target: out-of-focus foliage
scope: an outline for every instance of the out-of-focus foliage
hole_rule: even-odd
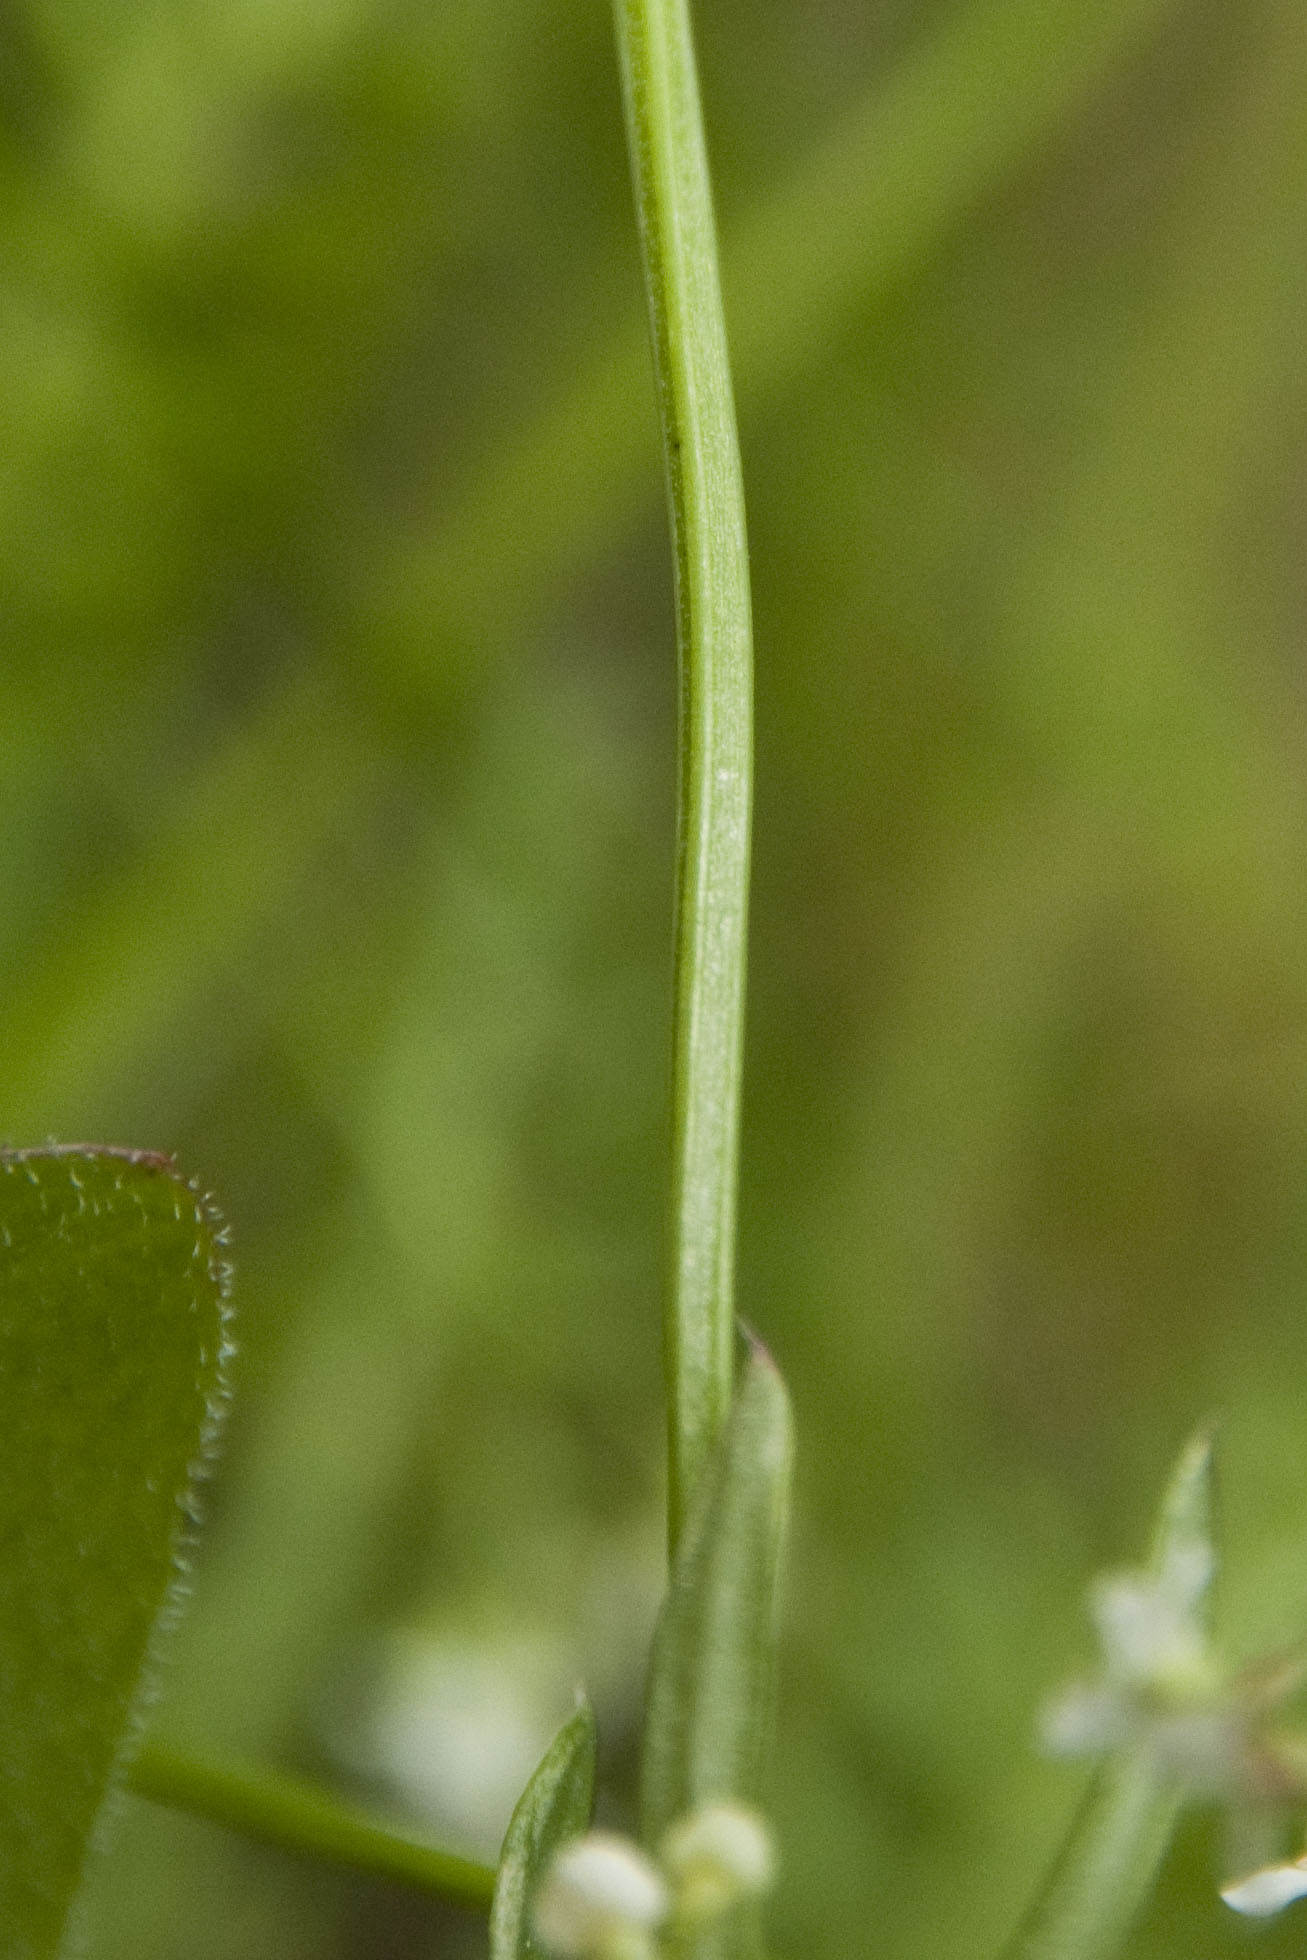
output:
[[[608,14],[576,0],[174,0],[167,6],[18,0],[1,30],[6,275],[0,295],[0,753],[7,819],[0,854],[0,1132],[16,1143],[80,1134],[171,1149],[221,1195],[234,1227],[243,1322],[239,1415],[159,1735],[339,1778],[484,1851],[585,1675],[621,1815],[661,1559],[659,1365],[674,700],[668,558]],[[1084,1652],[1079,1600],[1090,1571],[1134,1552],[1162,1469],[1197,1415],[1225,1411],[1229,1639],[1257,1651],[1307,1621],[1307,749],[1303,736],[1307,17],[1296,0],[700,0],[700,49],[739,370],[758,626],[759,794],[740,1296],[794,1389],[801,1475],[781,1722],[779,1951],[969,1955],[1001,1939],[1076,1800],[1076,1775],[1033,1752],[1035,1707]],[[476,1950],[484,1929],[133,1803],[99,1905],[94,1960],[350,1960]],[[1221,1956],[1241,1937],[1214,1901],[1218,1856],[1200,1826],[1181,1842],[1138,1951]],[[1292,1912],[1265,1936],[1267,1957],[1299,1939]]]

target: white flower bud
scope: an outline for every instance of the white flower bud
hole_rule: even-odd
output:
[[[1266,1867],[1222,1889],[1221,1898],[1236,1911],[1248,1916],[1263,1917],[1274,1914],[1293,1901],[1307,1895],[1307,1857],[1294,1863]]]
[[[677,1917],[685,1922],[711,1920],[744,1898],[762,1895],[773,1882],[775,1866],[774,1844],[767,1823],[756,1811],[735,1803],[722,1801],[705,1803],[670,1825],[660,1847],[661,1858],[675,1889]]]
[[[537,1937],[563,1960],[647,1960],[653,1953],[652,1931],[666,1916],[669,1904],[666,1884],[656,1866],[632,1841],[613,1833],[593,1832],[562,1847],[550,1865],[534,1901],[532,1920]]]

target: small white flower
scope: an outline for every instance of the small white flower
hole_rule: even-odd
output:
[[[593,1832],[562,1847],[551,1863],[535,1899],[532,1916],[534,1929],[541,1941],[564,1960],[648,1960],[654,1951],[653,1932],[668,1914],[668,1888],[657,1866],[632,1841],[613,1833]]]
[[[675,1889],[677,1917],[685,1922],[698,1922],[717,1917],[744,1898],[759,1896],[769,1889],[775,1875],[775,1854],[771,1834],[764,1819],[754,1810],[730,1801],[709,1801],[670,1825],[660,1847],[661,1859]]]
[[[1158,1571],[1109,1575],[1098,1582],[1091,1596],[1092,1611],[1102,1644],[1108,1677],[1120,1684],[1146,1688],[1200,1686],[1210,1681],[1211,1669],[1200,1609],[1215,1570],[1214,1553],[1205,1541],[1194,1539],[1170,1545]]]
[[[1220,1665],[1208,1642],[1203,1605],[1216,1566],[1206,1538],[1174,1538],[1153,1570],[1105,1575],[1094,1586],[1089,1599],[1103,1654],[1098,1677],[1069,1686],[1045,1709],[1041,1723],[1043,1743],[1051,1752],[1069,1756],[1097,1754],[1124,1748],[1138,1753],[1185,1798],[1220,1801],[1238,1816],[1284,1809],[1307,1793],[1307,1757],[1302,1738],[1280,1726],[1280,1710],[1304,1682],[1303,1658],[1296,1652],[1270,1657],[1233,1673]],[[1250,1916],[1269,1916],[1307,1893],[1306,1851],[1299,1860],[1264,1867],[1224,1887],[1221,1896],[1232,1909]]]
[[[1307,1895],[1307,1857],[1294,1862],[1262,1868],[1245,1878],[1224,1887],[1220,1894],[1225,1903],[1241,1914],[1257,1917],[1270,1916],[1295,1900]]]
[[[1237,1839],[1261,1841],[1269,1823],[1281,1821],[1307,1797],[1307,1737],[1284,1723],[1285,1706],[1307,1683],[1307,1644],[1233,1669],[1222,1664],[1208,1640],[1206,1599],[1216,1568],[1216,1556],[1204,1523],[1209,1497],[1211,1432],[1199,1432],[1180,1460],[1163,1508],[1160,1547],[1148,1569],[1104,1575],[1091,1589],[1090,1605],[1103,1657],[1098,1675],[1065,1689],[1042,1714],[1044,1746],[1064,1756],[1127,1751],[1153,1779],[1167,1782],[1178,1799],[1216,1800],[1228,1809]],[[1226,1885],[1220,1895],[1232,1909],[1252,1917],[1270,1916],[1307,1893],[1306,1849],[1296,1861],[1267,1865]]]
[[[1126,1745],[1150,1748],[1161,1768],[1192,1790],[1221,1795],[1235,1780],[1241,1758],[1243,1725],[1207,1642],[1201,1607],[1215,1568],[1209,1543],[1195,1538],[1172,1544],[1157,1570],[1108,1574],[1096,1582],[1089,1599],[1103,1654],[1102,1672],[1096,1679],[1071,1685],[1045,1709],[1041,1725],[1043,1743],[1052,1753],[1070,1756],[1100,1753]]]

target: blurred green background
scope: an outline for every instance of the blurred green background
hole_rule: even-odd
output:
[[[674,750],[669,559],[608,8],[564,0],[13,0],[0,22],[6,272],[0,291],[0,751],[6,787],[0,857],[0,1133],[165,1146],[219,1196],[234,1227],[242,1334],[235,1422],[157,1735],[315,1775],[483,1852],[579,1676],[599,1701],[611,1817],[629,1801],[644,1646],[662,1572],[660,1375]],[[1303,521],[1307,386],[1307,10],[1287,0],[701,0],[698,18],[754,541],[760,726],[740,1299],[792,1381],[801,1450],[776,1807],[787,1859],[775,1919],[781,1955],[963,1956],[993,1950],[1058,1837],[1082,1779],[1032,1746],[1039,1702],[1093,1652],[1082,1601],[1092,1571],[1137,1556],[1167,1463],[1196,1418],[1223,1413],[1228,1642],[1251,1653],[1307,1626],[1307,711]],[[478,1952],[478,1923],[129,1800],[100,1897],[92,1960],[364,1960]],[[1135,1950],[1155,1956],[1241,1953],[1249,1935],[1215,1902],[1220,1830],[1199,1820],[1184,1836]],[[1302,1908],[1258,1938],[1265,1957],[1298,1950]]]

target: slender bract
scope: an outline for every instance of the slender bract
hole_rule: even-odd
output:
[[[767,1350],[754,1344],[745,1365],[728,1424],[718,1442],[678,1550],[656,1633],[650,1671],[641,1788],[641,1827],[646,1843],[655,1848],[672,1821],[710,1800],[762,1801],[773,1712],[779,1579],[788,1513],[793,1451],[791,1411],[783,1380]]]
[[[547,1960],[547,1950],[534,1936],[531,1924],[532,1897],[540,1878],[559,1846],[587,1831],[593,1810],[596,1754],[595,1716],[585,1700],[555,1738],[529,1782],[514,1811],[503,1844],[490,1915],[490,1960]]]
[[[1177,1460],[1159,1506],[1150,1553],[1150,1569],[1159,1573],[1175,1551],[1198,1544],[1212,1551],[1215,1528],[1213,1488],[1214,1481],[1213,1430],[1209,1424],[1193,1433]],[[1211,1593],[1207,1590],[1196,1608],[1205,1626],[1210,1624]]]
[[[751,784],[751,631],[742,486],[706,157],[686,0],[617,0],[616,15],[633,173],[652,331],[674,546],[680,682],[680,786],[673,1062],[674,1161],[672,1283],[667,1335],[670,1400],[670,1536],[674,1546],[729,1405],[732,1381],[734,1225],[741,1063]]]

